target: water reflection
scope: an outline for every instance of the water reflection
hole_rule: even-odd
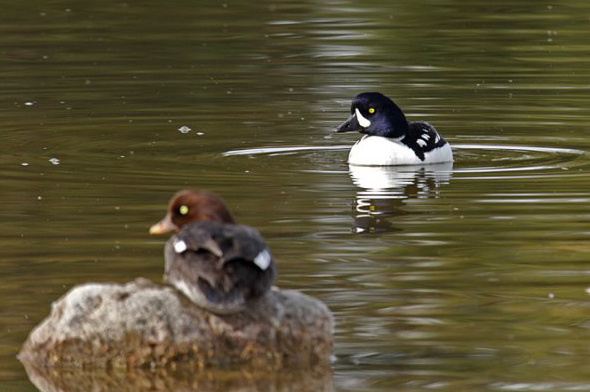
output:
[[[355,211],[354,231],[358,233],[368,232],[375,233],[400,230],[392,221],[397,217],[407,214],[402,208],[408,199],[438,198],[441,185],[449,183],[452,175],[453,165],[452,161],[439,164],[419,166],[363,166],[349,165],[349,173],[354,184],[363,190],[357,191],[355,203]]]
[[[64,392],[93,391],[97,392],[106,391],[152,391],[156,390],[164,392],[173,391],[214,391],[239,392],[267,390],[308,391],[333,391],[332,370],[323,368],[312,369],[291,369],[287,371],[263,371],[252,369],[203,369],[197,370],[189,365],[178,368],[158,368],[152,369],[136,368],[127,370],[118,368],[112,369],[101,368],[87,369],[60,367],[38,367],[25,363],[25,367],[30,380],[41,392],[58,391]]]

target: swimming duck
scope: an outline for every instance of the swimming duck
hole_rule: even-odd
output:
[[[352,165],[378,166],[427,164],[453,161],[452,149],[432,125],[421,121],[415,121],[409,122],[400,108],[389,98],[379,92],[365,92],[356,96],[351,103],[351,116],[341,125],[337,128],[336,132],[348,132],[357,131],[365,135],[352,147],[349,154],[348,163]]]
[[[258,299],[270,289],[276,276],[276,268],[274,260],[261,235],[253,228],[243,225],[236,224],[224,202],[216,195],[205,191],[183,190],[176,193],[169,202],[167,215],[159,222],[150,227],[150,234],[157,235],[173,232],[177,233],[167,241],[165,248],[165,272],[164,279],[183,293],[196,304],[215,313],[222,314],[234,313],[243,310],[249,302]]]

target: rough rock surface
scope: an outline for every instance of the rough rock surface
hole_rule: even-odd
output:
[[[332,347],[333,320],[330,311],[322,302],[298,292],[273,289],[248,310],[237,314],[221,316],[213,314],[196,306],[174,288],[155,285],[144,278],[125,284],[86,284],[75,287],[53,304],[50,315],[31,332],[19,355],[21,361],[44,366],[61,365],[123,367],[174,365],[189,362],[201,368],[216,364],[247,363],[256,366],[261,365],[279,368],[285,365],[302,364],[314,365],[329,364]]]

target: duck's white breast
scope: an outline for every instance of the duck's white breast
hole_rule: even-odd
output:
[[[349,155],[348,163],[354,165],[379,166],[408,165],[427,164],[445,162],[453,162],[453,157],[451,148],[448,143],[443,146],[425,154],[425,160],[423,161],[418,158],[412,149],[395,139],[388,138],[377,136],[365,136],[351,148]]]

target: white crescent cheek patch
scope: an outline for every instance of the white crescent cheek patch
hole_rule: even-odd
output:
[[[355,114],[358,122],[361,127],[366,128],[370,126],[372,122],[364,117],[363,116],[358,109],[359,108],[355,108]]]

